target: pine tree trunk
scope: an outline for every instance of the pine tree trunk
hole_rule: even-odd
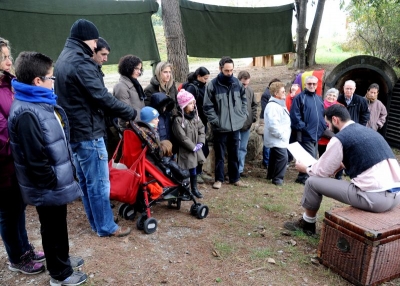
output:
[[[315,57],[319,32],[325,4],[325,0],[319,0],[318,2],[316,11],[309,38],[308,40],[307,47],[305,51],[306,58],[306,62],[307,66],[315,65],[316,64]]]
[[[306,66],[305,47],[307,31],[306,26],[307,3],[309,1],[305,0],[295,0],[296,9],[297,11],[297,15],[296,15],[298,23],[296,33],[297,34],[296,47],[297,50],[296,55],[295,68],[302,69],[304,69]]]
[[[179,0],[162,0],[161,4],[162,10],[162,17],[164,29],[164,33],[166,40],[167,54],[168,60],[173,66],[173,75],[176,82],[185,82],[187,78],[189,71],[186,48],[186,43],[183,31],[181,20],[181,16],[179,6]]]

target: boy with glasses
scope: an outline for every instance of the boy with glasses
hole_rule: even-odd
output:
[[[69,248],[67,222],[67,204],[75,200],[83,194],[75,178],[75,169],[73,163],[72,153],[69,143],[69,124],[65,111],[56,103],[57,97],[53,91],[53,83],[55,79],[53,75],[53,61],[45,55],[35,52],[22,52],[16,60],[15,68],[17,79],[12,79],[12,85],[15,91],[15,99],[11,107],[8,124],[12,153],[14,159],[17,177],[24,202],[36,207],[41,226],[42,245],[46,256],[46,264],[51,277],[49,285],[78,285],[86,281],[87,275],[78,271],[74,272],[72,268],[81,266],[84,262],[81,257],[69,257]]]

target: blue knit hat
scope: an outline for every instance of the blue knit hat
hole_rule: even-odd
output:
[[[160,116],[157,110],[151,107],[147,106],[143,108],[142,107],[140,114],[140,120],[147,123],[151,122],[154,119]]]

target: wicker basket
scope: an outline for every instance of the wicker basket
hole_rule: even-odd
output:
[[[339,274],[343,277],[356,285],[376,285],[400,276],[400,206],[387,213],[373,213],[367,212],[351,207],[345,207],[332,210],[325,213],[325,216],[318,248],[318,257],[323,264]]]

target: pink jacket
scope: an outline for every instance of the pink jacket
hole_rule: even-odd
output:
[[[13,159],[11,154],[11,150],[9,142],[8,127],[8,121],[9,113],[13,99],[13,92],[11,86],[11,79],[15,77],[5,71],[0,77],[0,189],[3,187],[11,187],[11,179],[15,176],[15,172]]]

